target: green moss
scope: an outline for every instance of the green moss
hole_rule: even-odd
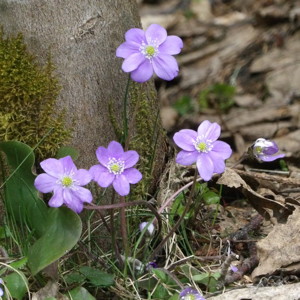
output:
[[[10,140],[17,140],[25,143],[32,147],[39,143],[51,130],[51,132],[37,148],[35,151],[38,158],[43,159],[47,157],[53,157],[59,148],[69,140],[71,136],[71,131],[67,129],[64,120],[64,113],[55,114],[55,105],[57,97],[61,89],[56,78],[53,75],[54,67],[49,56],[47,64],[42,68],[36,63],[34,58],[27,50],[21,34],[15,37],[5,38],[2,31],[0,29],[0,105],[1,109],[0,116],[0,139],[5,141]]]
[[[130,111],[131,117],[129,123],[129,134],[130,138],[129,143],[129,148],[139,152],[140,158],[138,169],[143,173],[143,178],[137,186],[133,189],[134,194],[142,196],[149,192],[149,190],[153,184],[154,174],[153,174],[155,158],[156,158],[157,143],[159,136],[162,136],[161,128],[158,122],[159,118],[159,111],[156,100],[157,96],[148,83],[143,84],[143,85],[133,82],[130,87]],[[130,129],[134,127],[134,131]]]

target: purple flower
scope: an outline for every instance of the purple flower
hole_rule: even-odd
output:
[[[59,207],[64,204],[75,212],[80,213],[83,208],[83,202],[91,203],[92,199],[92,193],[87,189],[82,187],[90,182],[92,178],[88,171],[83,169],[77,169],[70,156],[58,159],[50,158],[43,161],[40,164],[42,168],[46,173],[41,174],[36,177],[34,184],[37,190],[43,193],[53,192],[53,195],[48,204],[52,207]]]
[[[178,74],[178,65],[176,59],[172,56],[180,53],[183,43],[179,37],[175,36],[167,36],[166,30],[158,24],[152,24],[144,31],[138,28],[133,28],[127,31],[125,35],[125,39],[126,41],[119,46],[116,51],[116,56],[125,59],[122,65],[123,72],[131,72],[131,79],[137,82],[144,82],[148,80],[152,77],[154,71],[157,76],[165,80],[173,80]]]
[[[235,273],[236,272],[238,271],[238,268],[234,265],[230,265],[230,270]]]
[[[145,229],[146,226],[147,228],[147,230],[146,231],[149,236],[152,236],[154,232],[155,228],[153,224],[153,223],[148,224],[150,223],[148,222],[143,222],[139,224],[139,228],[141,232]]]
[[[0,296],[1,298],[4,294],[4,292],[2,288],[0,288]],[[4,283],[2,279],[0,277],[0,284],[3,285]]]
[[[146,270],[148,271],[152,269],[153,268],[158,268],[158,266],[156,262],[154,261],[150,262],[146,265]]]
[[[279,149],[277,145],[274,141],[268,140],[262,138],[258,138],[255,142],[252,147],[253,155],[260,161],[269,162],[281,158],[285,156],[284,154],[277,154],[279,150]]]
[[[206,120],[199,125],[197,132],[189,129],[183,129],[176,133],[173,138],[175,143],[184,150],[179,152],[176,158],[176,162],[182,165],[190,165],[196,162],[199,173],[203,180],[209,181],[214,173],[223,173],[225,169],[225,164],[224,160],[230,157],[232,153],[230,146],[226,143],[222,141],[217,141],[220,135],[221,127],[216,123],[212,123]]]
[[[124,196],[128,195],[130,191],[130,184],[135,184],[141,180],[142,174],[138,170],[133,167],[139,159],[139,154],[135,151],[124,151],[122,145],[116,141],[112,141],[108,146],[108,148],[100,147],[96,150],[96,155],[98,160],[100,164],[91,167],[89,171],[93,178],[101,187],[105,188],[112,184],[115,190],[119,195]]]
[[[188,288],[183,289],[179,295],[179,299],[182,300],[205,300],[205,298],[196,290],[190,287],[186,287]]]

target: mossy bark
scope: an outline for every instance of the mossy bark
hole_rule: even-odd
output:
[[[124,35],[127,30],[133,27],[140,27],[140,21],[136,0],[79,0],[75,1],[59,0],[30,0],[20,1],[2,0],[0,6],[0,23],[6,35],[15,35],[21,32],[30,52],[37,57],[40,63],[45,64],[50,54],[62,89],[57,102],[57,106],[59,110],[65,109],[68,123],[73,125],[74,135],[71,145],[79,150],[80,155],[77,166],[87,168],[96,162],[95,149],[101,145],[106,147],[109,141],[117,139],[112,119],[116,121],[118,125],[122,130],[123,118],[123,104],[128,75],[123,73],[121,69],[122,60],[115,55],[116,48],[124,41]],[[165,142],[161,128],[160,121],[157,117],[158,109],[158,102],[153,83],[144,84],[131,84],[129,95],[129,117],[128,124],[134,124],[129,129],[130,140],[129,145],[141,154],[142,169],[149,174],[143,174],[147,180],[147,186],[152,185],[158,178],[164,165]]]

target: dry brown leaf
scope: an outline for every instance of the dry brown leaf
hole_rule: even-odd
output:
[[[300,283],[291,284],[283,285],[275,287],[276,286],[268,287],[258,287],[256,286],[248,288],[243,288],[235,290],[230,291],[220,295],[214,297],[210,297],[209,300],[238,300],[242,299],[261,300],[286,300],[299,299],[300,291]]]
[[[282,149],[282,151],[293,152],[298,152],[300,149],[300,129],[297,130],[289,134],[277,139],[276,141],[280,149]],[[298,112],[300,113],[300,111],[298,108]]]
[[[236,188],[240,190],[245,196],[250,203],[258,212],[260,214],[268,219],[270,219],[274,222],[284,222],[289,214],[292,212],[290,208],[286,207],[284,203],[280,203],[277,201],[264,197],[255,191],[232,169],[226,168],[225,172],[222,175],[218,180],[216,184],[222,184],[231,188]]]
[[[147,29],[151,24],[158,24],[167,29],[171,28],[172,27],[176,24],[177,24],[179,20],[181,17],[182,16],[177,13],[172,13],[174,14],[153,14],[145,15],[141,17],[141,21],[143,29]]]
[[[259,137],[261,137],[273,139],[274,135],[280,130],[281,132],[285,131],[289,131],[289,129],[292,125],[292,123],[287,121],[278,121],[280,122],[272,123],[274,122],[266,123],[261,123],[250,125],[240,128],[239,132],[243,135],[242,136],[246,138],[247,140],[254,141]]]
[[[252,63],[250,67],[250,71],[254,73],[262,72],[266,72],[272,70],[281,69],[286,66],[293,65],[298,62],[299,64],[299,57],[300,45],[299,43],[300,33],[292,36],[285,41],[285,48],[275,48],[270,51],[263,54],[257,57]]]
[[[59,290],[59,287],[57,282],[49,280],[46,286],[41,289],[37,292],[32,294],[32,300],[42,300],[53,297],[56,298]],[[59,298],[62,299],[64,298]],[[66,299],[68,299],[67,297]]]
[[[253,271],[252,276],[253,278],[259,276],[273,273],[277,270],[283,267],[288,266],[292,264],[300,262],[300,208],[296,207],[295,211],[289,217],[286,224],[279,224],[275,225],[273,229],[267,237],[257,243],[257,254],[259,258],[259,264],[257,268]]]
[[[202,22],[208,22],[212,21],[213,17],[211,10],[211,6],[210,1],[206,0],[201,0],[203,1],[192,1],[191,5],[190,3],[190,7],[191,11],[195,14],[196,19]]]
[[[236,95],[234,98],[235,103],[240,107],[249,108],[247,107],[251,108],[258,107],[262,105],[262,101],[258,99],[259,98],[255,95],[251,94],[245,94],[243,95]]]
[[[256,124],[260,122],[271,121],[273,122],[282,119],[293,118],[297,118],[299,115],[299,104],[292,104],[294,105],[276,107],[272,107],[269,105],[265,105],[257,109],[249,110],[245,111],[244,109],[240,109],[229,113],[225,118],[227,126],[232,130],[236,129],[240,129],[242,127],[253,124]],[[274,128],[277,128],[277,125],[273,123]],[[261,135],[258,136],[261,137]]]

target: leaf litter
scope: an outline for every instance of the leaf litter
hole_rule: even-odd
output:
[[[208,234],[210,240],[190,238],[195,252],[210,268],[210,258],[214,257],[220,258],[228,241],[235,252],[240,254],[240,259],[237,263],[239,271],[233,276],[225,277],[223,282],[227,288],[226,292],[218,296],[207,293],[206,297],[210,299],[298,299],[300,292],[299,278],[300,270],[300,237],[299,233],[300,195],[300,90],[299,86],[300,68],[299,52],[300,48],[300,2],[288,0],[238,1],[213,1],[204,0],[200,1],[140,1],[142,23],[147,24],[155,16],[155,21],[167,28],[169,33],[179,35],[184,41],[185,46],[179,58],[181,76],[168,84],[156,79],[156,84],[162,107],[162,120],[170,138],[177,131],[184,128],[194,129],[205,119],[222,124],[222,139],[231,144],[235,151],[224,174],[215,176],[209,187],[217,190],[223,186],[222,205],[203,206],[194,229],[200,234]],[[243,153],[256,139],[261,137],[274,140],[286,155],[284,160],[266,164],[247,160],[233,168]],[[161,202],[176,189],[190,180],[191,174],[173,165],[166,173],[160,187],[160,196]],[[235,88],[232,102],[224,110],[218,95],[210,92],[213,86],[221,83]],[[211,225],[211,214],[218,212],[215,223]],[[203,94],[206,102],[203,107]],[[179,249],[180,254],[178,259],[183,259]]]

